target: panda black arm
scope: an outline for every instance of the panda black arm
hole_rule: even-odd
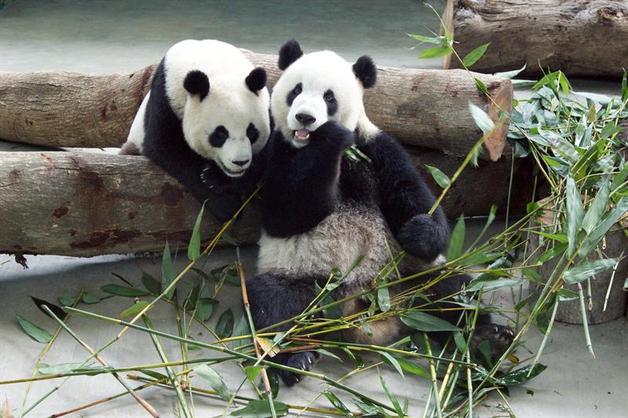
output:
[[[395,139],[384,133],[380,133],[360,147],[365,154],[372,160],[371,165],[376,177],[380,208],[391,230],[402,247],[407,252],[426,261],[432,261],[447,248],[449,236],[449,228],[447,219],[440,205],[431,217],[428,213],[435,201],[435,197],[417,171],[408,154]]]
[[[263,194],[262,217],[264,229],[272,236],[284,237],[301,233],[311,229],[334,210],[337,199],[340,162],[344,149],[354,141],[354,133],[334,122],[327,122],[310,134],[309,144],[299,150],[287,142],[282,133],[277,131],[273,134]]]

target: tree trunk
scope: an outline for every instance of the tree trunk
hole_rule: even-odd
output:
[[[144,96],[150,88],[150,82],[155,66],[150,66],[131,74],[96,76],[67,73],[0,73],[0,138],[28,144],[58,147],[119,147],[125,141],[134,116]],[[444,151],[461,156],[466,155],[472,145],[481,135],[468,110],[468,102],[474,103],[484,109],[496,123],[496,127],[486,141],[486,153],[482,157],[496,161],[503,151],[509,116],[511,112],[512,88],[510,81],[486,75],[476,74],[488,87],[489,97],[479,93],[471,75],[463,71],[420,70],[380,67],[378,85],[364,94],[367,113],[375,124],[394,135],[403,143]],[[270,87],[278,79],[277,56],[244,52],[254,63],[267,69]]]
[[[180,185],[143,156],[124,156],[91,152],[35,152],[0,152],[0,253],[33,254],[50,254],[80,256],[120,253],[137,253],[161,251],[166,241],[173,247],[185,246],[201,205]],[[454,217],[463,212],[467,215],[486,215],[491,204],[505,206],[508,188],[509,160],[503,159],[497,163],[481,162],[479,168],[470,168],[453,187],[443,203],[449,216]],[[259,233],[259,218],[258,203],[254,201],[232,228],[230,234],[241,243],[255,243]],[[434,164],[450,175],[459,165],[462,159],[447,156],[438,151],[410,149],[417,162]],[[207,215],[202,229],[204,238],[211,238],[221,226]],[[528,172],[517,165],[515,172],[522,186],[530,183]],[[525,187],[519,188],[514,184],[519,193],[528,193]]]
[[[491,73],[517,69],[527,65],[524,74],[538,76],[548,69],[561,70],[569,76],[600,77],[620,78],[628,62],[628,2],[624,0],[519,0],[504,1],[483,0],[448,0],[444,14],[446,25],[453,31],[458,53],[462,57],[478,46],[490,42],[487,53],[472,67],[474,71]],[[448,57],[444,62],[444,68],[460,68],[460,62],[455,58]]]

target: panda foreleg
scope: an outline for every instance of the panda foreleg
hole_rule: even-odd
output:
[[[408,153],[396,140],[385,133],[381,134],[365,143],[362,149],[370,157],[377,182],[380,208],[395,238],[406,252],[427,262],[431,262],[446,249],[449,237],[449,228],[446,216],[439,206],[431,216],[428,212],[436,200],[430,189],[418,172]]]
[[[266,273],[247,280],[247,291],[249,296],[251,311],[256,329],[262,329],[297,316],[304,312],[307,307],[316,296],[312,280],[288,278],[277,274]],[[294,353],[281,353],[272,358],[272,361],[294,368],[308,371],[311,370],[320,357],[319,353],[311,351]],[[286,370],[276,369],[278,374],[287,386],[291,386],[299,382],[303,376]],[[275,331],[287,331],[293,323],[287,323],[271,329]]]

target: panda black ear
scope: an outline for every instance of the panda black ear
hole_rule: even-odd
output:
[[[199,70],[194,70],[187,73],[183,83],[184,88],[192,95],[199,95],[201,101],[209,94],[210,84],[207,75],[203,72]]]
[[[278,66],[280,70],[284,70],[303,55],[303,52],[299,44],[295,39],[291,39],[284,44],[280,49],[279,53]]]
[[[353,64],[352,68],[354,73],[359,80],[362,84],[364,88],[369,88],[373,87],[376,83],[377,75],[377,69],[372,59],[368,56],[364,55],[364,56],[359,57],[357,61]]]
[[[245,82],[247,86],[252,92],[256,94],[262,89],[266,86],[267,80],[266,70],[260,67],[256,67],[258,68],[253,69],[245,79]]]

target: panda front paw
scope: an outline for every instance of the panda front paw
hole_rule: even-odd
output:
[[[327,121],[312,133],[315,134],[314,141],[319,140],[319,141],[339,150],[343,150],[356,143],[355,133],[345,127],[337,122],[333,121]]]
[[[448,234],[447,227],[436,222],[433,217],[427,214],[421,214],[415,216],[406,222],[400,229],[397,235],[397,240],[401,246],[406,252],[427,262],[431,262],[440,254],[444,251],[447,244]]]
[[[297,369],[306,371],[310,371],[318,361],[320,358],[320,353],[309,351],[307,352],[302,352],[290,355],[290,357],[285,361],[285,365]],[[300,374],[280,369],[279,374],[285,385],[290,387],[300,382],[304,376]]]

